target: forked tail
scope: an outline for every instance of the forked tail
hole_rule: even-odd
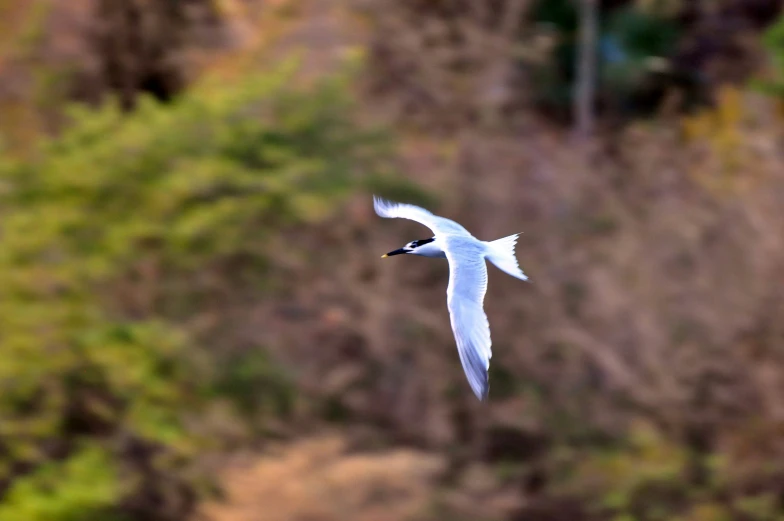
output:
[[[515,234],[494,241],[486,242],[487,250],[486,258],[502,271],[512,276],[522,280],[527,280],[528,278],[519,267],[515,254],[515,247],[517,240],[519,234]]]

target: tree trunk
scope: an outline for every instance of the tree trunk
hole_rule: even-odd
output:
[[[583,140],[590,136],[593,131],[594,123],[594,103],[596,79],[596,52],[598,7],[597,0],[578,0],[580,5],[580,35],[578,49],[577,71],[574,92],[574,105],[575,129],[578,139]]]

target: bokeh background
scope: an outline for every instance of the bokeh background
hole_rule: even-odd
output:
[[[784,19],[776,0],[0,0],[0,521],[784,521]],[[379,255],[429,233],[413,222],[380,219],[372,212],[372,193],[424,205],[464,224],[482,240],[522,232],[517,257],[533,283],[521,283],[492,268],[486,304],[494,340],[489,402],[479,404],[466,384],[444,305],[448,273],[444,262],[417,258],[379,259]]]

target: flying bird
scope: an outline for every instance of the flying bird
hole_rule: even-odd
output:
[[[482,307],[488,280],[485,258],[509,275],[522,280],[529,279],[519,267],[515,254],[515,246],[519,233],[489,242],[478,240],[461,225],[453,221],[433,214],[427,210],[410,204],[395,203],[374,196],[374,209],[379,216],[386,218],[401,218],[413,220],[429,228],[435,234],[431,238],[415,240],[398,249],[385,254],[382,258],[404,254],[448,259],[450,274],[447,292],[447,305],[460,359],[468,381],[475,395],[482,401],[486,398],[489,390],[488,371],[491,354],[491,338],[488,319]]]

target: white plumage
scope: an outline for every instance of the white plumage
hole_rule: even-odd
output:
[[[489,242],[478,240],[459,224],[451,220],[437,216],[422,208],[408,204],[395,203],[374,197],[374,209],[379,216],[387,218],[403,218],[413,220],[430,228],[434,234],[434,238],[411,242],[399,249],[384,255],[412,254],[430,257],[445,257],[449,260],[450,276],[447,291],[447,303],[450,314],[450,319],[461,362],[470,385],[476,396],[482,401],[486,398],[489,388],[488,376],[489,362],[492,355],[489,324],[483,308],[483,302],[487,287],[487,276],[486,259],[508,274],[525,281],[528,277],[519,268],[514,251],[517,234]]]

